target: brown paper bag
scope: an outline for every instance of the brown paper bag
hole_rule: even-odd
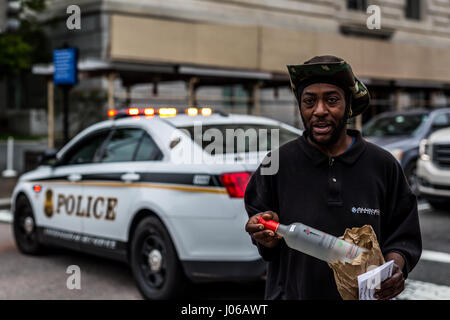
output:
[[[358,283],[357,279],[358,275],[362,274],[385,263],[385,261],[378,243],[376,235],[373,229],[370,225],[364,225],[363,227],[359,228],[346,229],[344,235],[339,238],[353,243],[361,247],[368,249],[368,251],[361,254],[350,263],[343,263],[337,260],[329,265],[333,269],[336,285],[341,297],[345,300],[358,300]]]

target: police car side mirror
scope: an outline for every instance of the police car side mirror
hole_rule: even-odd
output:
[[[172,149],[181,141],[181,138],[179,137],[177,137],[175,138],[171,141],[169,146],[171,150]]]
[[[52,166],[53,167],[58,165],[58,160],[56,156],[57,155],[57,151],[54,149],[47,149],[41,157],[40,156],[39,162],[39,166],[44,165]]]

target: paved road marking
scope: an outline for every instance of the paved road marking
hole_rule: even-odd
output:
[[[415,280],[407,279],[405,286],[405,290],[396,298],[399,300],[450,300],[450,286],[440,285]]]
[[[0,223],[12,223],[13,219],[10,211],[8,210],[0,210]]]
[[[430,205],[428,205],[430,204],[426,202],[424,203],[419,203],[418,206],[418,211],[423,212],[423,211],[427,211],[432,209]]]
[[[438,262],[446,263],[450,263],[450,255],[449,253],[433,251],[429,250],[423,250],[422,253],[420,260],[424,260]]]
[[[0,198],[0,206],[10,206],[11,204],[11,198]]]

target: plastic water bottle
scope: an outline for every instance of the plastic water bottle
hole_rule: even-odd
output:
[[[303,224],[299,223],[294,223],[290,225],[284,225],[272,220],[265,221],[261,215],[258,219],[258,223],[262,224],[265,228],[275,232],[284,238],[286,243],[289,247],[329,263],[332,263],[336,260],[349,263],[361,253],[368,250],[341,239]]]

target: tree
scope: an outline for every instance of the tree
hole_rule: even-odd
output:
[[[34,63],[46,61],[49,55],[48,42],[45,35],[42,30],[39,22],[35,16],[45,10],[45,0],[6,0],[10,3],[14,2],[20,4],[20,8],[17,17],[20,23],[17,29],[13,31],[8,31],[0,36],[0,77],[10,75],[17,75],[23,72],[28,72]]]

